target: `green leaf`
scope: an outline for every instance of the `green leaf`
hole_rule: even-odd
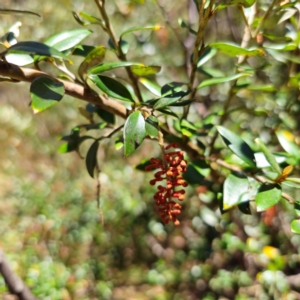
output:
[[[150,115],[150,117],[149,115],[145,121],[145,128],[148,135],[152,138],[158,137],[158,129],[159,131],[158,123],[158,119],[154,116]]]
[[[212,48],[208,46],[209,47],[206,47],[203,53],[199,59],[198,58],[197,67],[198,68],[200,67],[212,58],[217,53],[217,49],[216,48]]]
[[[296,219],[292,221],[291,226],[291,231],[294,233],[300,234],[300,220]]]
[[[231,76],[221,77],[220,77],[203,80],[197,87],[197,89],[198,89],[209,86],[222,83],[228,82],[234,80],[236,80],[240,78],[245,77],[252,75],[251,73],[239,73]]]
[[[167,108],[161,108],[157,109],[157,111],[162,112],[164,114],[172,116],[179,119],[178,115],[171,110]]]
[[[260,187],[256,196],[255,199],[257,206],[257,211],[260,212],[265,210],[273,206],[278,203],[281,198],[282,190],[281,191],[281,186],[278,184],[271,184],[263,183]]]
[[[5,50],[5,51],[1,54],[7,56],[5,55],[13,53],[20,54],[27,54],[31,56],[39,55],[40,56],[55,57],[53,58],[63,59],[71,63],[71,60],[67,56],[60,52],[56,49],[47,45],[38,42],[28,41],[26,42],[20,42],[16,44]]]
[[[270,167],[270,165],[264,154],[262,152],[258,152],[256,153],[255,154],[256,164],[257,168],[265,168]],[[276,154],[274,156],[278,164],[285,162],[287,160],[287,156],[283,156],[283,155]],[[276,177],[279,175],[276,173],[277,174]]]
[[[112,39],[110,38],[109,37],[108,44],[109,46],[113,51],[118,52],[118,50],[117,46],[119,46],[120,47],[123,54],[127,54],[128,51],[130,47],[129,43],[127,41],[120,39],[119,41],[119,45],[115,45]]]
[[[99,46],[95,48],[90,52],[88,54],[83,61],[80,66],[78,70],[78,73],[81,79],[84,80],[84,78],[86,75],[88,70],[96,65],[97,65],[102,62],[105,56],[106,52],[106,48],[102,46]]]
[[[300,156],[300,150],[296,143],[294,142],[295,140],[295,136],[289,131],[285,130],[281,130],[276,132],[276,135],[278,139],[280,144],[284,150],[288,153],[293,156],[298,157]]]
[[[215,48],[219,50],[225,54],[235,57],[236,56],[242,55],[249,56],[265,56],[265,52],[261,49],[246,49],[234,44],[220,42],[216,42],[209,45],[211,48]]]
[[[230,174],[226,179],[224,183],[223,192],[223,209],[226,210],[242,202],[243,198],[247,193],[248,195],[249,186],[249,182],[247,177],[243,175],[239,175],[239,176],[232,174]]]
[[[139,78],[139,82],[143,84],[151,93],[157,96],[161,96],[160,90],[161,90],[160,86],[146,78],[142,77],[143,78]]]
[[[78,128],[74,128],[72,133],[71,135],[65,136],[61,139],[67,141],[67,143],[63,144],[59,147],[59,152],[61,153],[65,153],[73,151],[77,151],[81,143],[88,139],[93,139],[93,137],[89,136],[84,136],[80,137],[79,134],[79,130]]]
[[[115,141],[115,149],[117,150],[121,149],[124,145],[123,137],[117,137]]]
[[[298,201],[294,203],[294,210],[297,216],[300,217],[300,202]]]
[[[5,58],[7,62],[20,66],[24,66],[30,64],[34,62],[34,60],[30,55],[26,54],[9,53],[5,55]]]
[[[254,140],[259,146],[261,150],[264,154],[267,160],[273,169],[273,170],[277,172],[278,175],[281,175],[282,172],[280,167],[272,153],[270,152],[262,141],[262,140],[258,138]]]
[[[55,48],[59,51],[64,51],[72,48],[79,44],[79,43],[87,37],[92,33],[92,31],[85,29],[75,29],[77,30],[72,30],[59,33],[51,37],[44,42],[47,45]]]
[[[255,2],[255,0],[231,0],[230,4],[236,5],[240,5],[246,8],[251,7]]]
[[[222,126],[217,126],[217,129],[223,140],[229,149],[240,158],[250,166],[255,168],[255,158],[254,153],[247,143],[234,133]]]
[[[86,106],[86,110],[91,113],[96,113],[101,119],[110,124],[115,124],[115,115],[94,105],[90,103],[89,102]]]
[[[170,105],[176,102],[181,99],[181,97],[178,97],[174,98],[162,98],[157,101],[154,106],[155,109],[160,109]]]
[[[134,101],[131,95],[125,86],[116,80],[106,76],[94,75],[89,75],[88,77],[96,84],[99,89],[100,89],[109,96],[118,99],[129,102],[134,102]]]
[[[147,172],[145,169],[146,167],[152,164],[150,161],[151,160],[142,160],[141,163],[135,166],[135,169],[142,171],[146,171]]]
[[[275,86],[268,84],[264,85],[252,85],[247,86],[248,91],[249,90],[256,91],[273,92],[277,90],[277,88]]]
[[[197,130],[197,128],[191,123],[185,119],[181,119],[180,124],[181,132],[184,136],[191,137],[194,135]]]
[[[86,156],[86,167],[89,174],[93,179],[94,177],[94,172],[97,165],[97,154],[99,145],[99,141],[97,140],[96,139],[89,149]]]
[[[197,159],[188,163],[186,172],[183,176],[186,181],[190,184],[198,184],[196,185],[202,184],[205,177],[209,175],[210,171],[210,167],[207,163],[202,160],[198,159]]]
[[[141,112],[140,111],[136,111],[132,113],[131,113],[127,119],[124,126],[124,156],[128,156],[134,152],[140,145],[143,141],[147,134],[145,126],[145,121],[143,116]]]
[[[78,56],[85,57],[92,51],[97,47],[86,45],[77,45],[79,46],[75,47],[74,52],[73,50],[72,55]]]
[[[89,70],[88,74],[99,74],[105,71],[108,71],[114,69],[123,67],[136,66],[144,66],[143,64],[132,62],[106,62],[108,63],[103,63],[98,65],[94,67]]]
[[[156,74],[159,72],[160,72],[161,68],[160,66],[152,66],[136,65],[137,66],[132,66],[131,69],[133,73],[139,76],[147,76],[151,75]]]
[[[252,214],[251,212],[251,208],[250,201],[246,201],[239,203],[238,206],[239,209],[242,213],[251,215]]]
[[[161,95],[164,97],[173,98],[178,97],[182,97],[186,96],[189,92],[186,87],[187,85],[186,83],[182,82],[170,82],[166,84],[161,88]]]
[[[183,101],[174,102],[176,103],[169,104],[169,106],[174,107],[182,107],[190,104],[194,102],[193,100],[181,100]]]
[[[159,25],[148,25],[150,26],[146,26],[140,27],[138,26],[130,28],[126,30],[120,35],[120,39],[122,39],[123,36],[130,33],[143,30],[151,30],[156,31],[161,29],[163,27]]]
[[[63,98],[64,94],[64,87],[63,83],[59,82],[48,77],[39,77],[33,81],[30,88],[30,94],[32,102],[31,105],[33,109],[34,113],[37,113],[45,110],[53,106],[59,102]]]
[[[193,30],[191,26],[186,23],[180,18],[179,20],[178,18],[178,22],[179,24],[182,28],[186,28],[190,31],[189,32],[195,35],[197,35],[197,31],[194,30],[194,28]]]
[[[80,11],[79,14],[82,18],[87,20],[90,23],[85,23],[85,25],[92,24],[99,24],[97,25],[103,26],[105,25],[104,21],[87,13],[83,11]],[[73,14],[74,16],[74,13]]]

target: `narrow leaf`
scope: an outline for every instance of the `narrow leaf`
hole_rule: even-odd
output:
[[[90,75],[88,76],[97,86],[97,87],[107,94],[108,96],[125,101],[130,102],[134,102],[134,101],[131,95],[125,86],[116,80],[106,76],[94,75]]]
[[[151,30],[156,31],[161,29],[163,27],[159,25],[148,25],[150,26],[146,26],[140,27],[138,26],[130,28],[126,30],[121,34],[120,39],[125,35],[129,33],[130,33],[143,30]]]
[[[162,98],[157,101],[154,106],[155,109],[160,109],[175,103],[182,98],[180,97],[176,97],[178,98]]]
[[[97,154],[99,145],[99,141],[97,140],[95,140],[95,141],[91,146],[88,151],[86,157],[86,167],[89,174],[93,179],[94,177],[94,172],[97,165]]]
[[[75,29],[77,30],[72,30],[59,33],[51,37],[45,41],[45,44],[52,47],[56,48],[59,51],[64,51],[72,48],[79,44],[79,43],[87,37],[92,33],[92,31],[85,29]]]
[[[255,158],[254,153],[247,143],[234,133],[222,126],[217,126],[217,129],[223,140],[227,146],[230,150],[244,161],[251,167],[255,167]]]
[[[278,184],[269,184],[263,183],[259,189],[255,199],[257,206],[257,211],[260,212],[265,210],[274,205],[278,203],[281,198],[281,192],[282,194],[281,186]]]
[[[108,71],[114,69],[123,67],[136,66],[144,66],[143,64],[132,62],[106,62],[108,63],[103,63],[98,65],[94,67],[89,70],[88,74],[99,74],[105,71]]]
[[[236,45],[228,43],[217,42],[215,43],[210,44],[211,49],[212,48],[215,48],[219,50],[225,54],[232,56],[244,55],[249,56],[265,56],[265,54],[263,50],[261,49],[246,49]]]
[[[247,77],[253,74],[249,73],[239,73],[231,76],[221,77],[220,77],[203,80],[197,87],[197,89],[198,89],[209,86],[222,83],[228,82],[234,80],[236,80],[243,77]]]
[[[160,86],[146,78],[142,78],[144,77],[140,78],[139,79],[140,83],[141,83],[153,94],[157,96],[161,96],[160,90],[161,90]]]
[[[157,74],[159,71],[160,73],[161,67],[159,66],[150,66],[139,65],[135,66],[132,66],[131,69],[133,73],[139,76],[147,76]]]
[[[264,154],[267,160],[273,169],[273,170],[277,172],[278,175],[281,175],[281,169],[275,158],[272,153],[268,150],[264,143],[258,137],[255,141],[259,146],[261,150]]]
[[[143,116],[141,112],[140,111],[136,111],[132,113],[131,113],[127,119],[124,126],[124,156],[128,156],[134,152],[140,145],[143,141],[147,134],[145,126],[145,121]]]
[[[53,106],[59,102],[63,98],[64,94],[64,87],[63,83],[59,82],[47,77],[39,77],[32,82],[30,89],[30,94],[32,102],[31,105],[33,109],[34,113],[37,113],[45,110]]]

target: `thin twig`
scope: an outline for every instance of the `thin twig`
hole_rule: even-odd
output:
[[[95,2],[97,6],[105,24],[106,31],[108,34],[114,45],[117,50],[117,57],[122,61],[127,61],[126,55],[122,51],[120,43],[112,27],[108,16],[105,9],[105,1],[103,0],[95,0]],[[133,87],[135,94],[140,102],[144,102],[143,101],[137,78],[135,76],[130,67],[125,67],[126,70],[129,78]]]

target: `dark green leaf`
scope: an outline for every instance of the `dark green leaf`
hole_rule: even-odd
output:
[[[125,156],[128,156],[134,152],[140,145],[143,141],[147,134],[145,126],[145,121],[143,116],[141,112],[140,111],[136,111],[132,113],[131,113],[127,119],[124,126],[124,152]]]
[[[254,153],[247,143],[245,142],[238,136],[234,133],[222,126],[217,126],[217,129],[223,140],[229,149],[235,154],[239,157],[251,167],[255,167],[255,158]]]
[[[255,199],[257,206],[257,211],[261,212],[273,206],[278,203],[281,198],[281,192],[282,194],[281,186],[278,184],[271,184],[263,183],[259,189]]]
[[[34,55],[40,56],[55,57],[53,58],[63,59],[69,62],[71,62],[71,61],[67,56],[60,52],[56,49],[47,45],[41,43],[30,41],[26,41],[28,42],[20,42],[12,46],[2,53],[3,54],[5,55],[13,53],[20,54],[27,54],[31,56],[36,56]]]
[[[164,114],[172,116],[179,119],[178,115],[169,109],[167,108],[160,108],[156,110]]]
[[[164,85],[161,89],[161,94],[163,97],[174,98],[179,97],[183,97],[187,95],[188,94],[187,87],[186,89],[187,84],[182,82],[171,82],[169,83]]]
[[[145,168],[153,163],[150,162],[150,160],[141,160],[143,161],[139,164],[135,166],[135,169],[142,171],[146,171]]]
[[[78,45],[74,50],[72,53],[72,55],[78,56],[85,57],[92,51],[97,47],[86,45]]]
[[[186,181],[190,184],[199,184],[203,183],[204,178],[209,175],[210,171],[210,169],[209,165],[204,162],[203,160],[197,159],[188,163],[187,170],[184,174],[183,176]]]
[[[145,126],[147,134],[152,138],[158,137],[158,129],[159,131],[158,123],[158,119],[154,116],[150,115],[145,121]]]
[[[251,215],[251,210],[250,201],[246,201],[239,203],[238,206],[239,209],[242,213]]]
[[[295,202],[294,205],[294,210],[297,216],[300,217],[300,202],[298,201],[299,202]]]
[[[131,95],[125,86],[116,80],[106,76],[94,75],[90,75],[88,76],[97,86],[97,87],[107,94],[108,96],[125,101],[130,102],[134,102],[134,101]]]
[[[197,129],[194,125],[185,119],[181,119],[180,124],[181,132],[184,136],[191,137],[194,135]]]
[[[45,41],[45,44],[52,47],[56,48],[59,51],[64,51],[72,48],[79,44],[79,43],[92,33],[90,30],[84,29],[75,29],[77,30],[72,30],[59,33],[51,37]]]
[[[89,174],[93,179],[94,177],[94,172],[97,165],[97,154],[99,145],[99,141],[97,139],[91,146],[88,151],[86,157],[86,167]]]
[[[34,113],[37,113],[45,110],[51,107],[56,104],[63,98],[64,94],[64,87],[63,83],[59,82],[48,77],[39,77],[32,82],[30,89],[30,94],[32,102],[31,106],[32,106]]]

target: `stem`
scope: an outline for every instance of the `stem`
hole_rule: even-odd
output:
[[[192,91],[190,98],[190,99],[194,99],[197,92],[197,90],[193,88],[195,83],[197,67],[198,60],[201,55],[203,50],[204,50],[203,43],[203,38],[206,27],[208,22],[213,15],[212,10],[215,1],[211,0],[208,7],[204,10],[207,1],[206,0],[200,1],[199,0],[198,3],[199,16],[197,36],[196,39],[194,46],[193,53],[193,58],[191,71],[189,83],[189,87]],[[183,118],[187,118],[189,112],[190,106],[191,105],[189,105],[184,108]],[[202,47],[201,45],[202,42]]]
[[[95,2],[100,12],[102,18],[105,24],[106,31],[108,34],[114,45],[117,50],[117,57],[122,61],[127,61],[126,55],[122,52],[121,46],[119,42],[120,42],[116,36],[112,27],[108,16],[105,9],[105,0],[95,0]],[[129,78],[133,87],[135,93],[139,101],[140,102],[144,102],[143,101],[140,89],[138,84],[138,80],[135,76],[130,67],[125,67],[126,70]]]

